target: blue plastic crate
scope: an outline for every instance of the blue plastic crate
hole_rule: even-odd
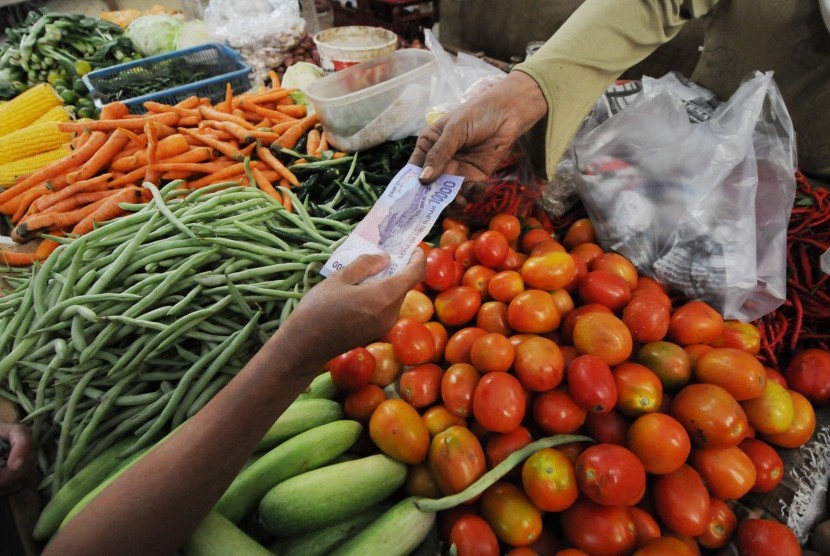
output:
[[[225,45],[217,43],[207,44],[153,56],[93,71],[83,76],[83,80],[90,92],[95,104],[99,109],[104,105],[115,100],[119,100],[128,106],[131,112],[138,114],[147,112],[142,103],[152,101],[173,105],[193,95],[208,98],[213,102],[219,101],[225,97],[227,83],[231,83],[234,92],[240,93],[250,89],[249,74],[251,70],[236,51]],[[151,80],[171,69],[172,64],[176,64],[176,73],[207,73],[211,76],[187,84],[154,92],[131,98],[118,98],[117,91],[126,86],[134,84],[136,80]]]

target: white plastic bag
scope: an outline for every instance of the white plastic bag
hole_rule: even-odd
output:
[[[576,167],[574,175],[577,191],[593,221],[602,246],[630,258],[639,271],[692,298],[705,300],[728,318],[752,321],[777,308],[786,298],[786,232],[795,193],[795,137],[791,121],[771,73],[757,73],[746,80],[728,101],[717,108],[710,120],[692,124],[682,98],[656,79],[624,110],[597,126],[574,143]]]

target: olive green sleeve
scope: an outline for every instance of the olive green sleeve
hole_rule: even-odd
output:
[[[527,73],[539,84],[546,98],[548,109],[545,136],[545,169],[549,180],[554,176],[556,164],[568,147],[573,136],[604,90],[626,70],[642,60],[659,46],[673,38],[690,18],[703,16],[716,4],[718,0],[586,0],[531,59],[516,66],[515,70]]]

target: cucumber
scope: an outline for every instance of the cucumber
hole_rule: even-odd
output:
[[[127,458],[122,455],[134,440],[127,439],[104,451],[62,486],[46,505],[38,518],[32,533],[34,539],[41,541],[49,539],[59,528],[61,523],[66,516],[80,500],[100,484],[123,464]]]
[[[216,512],[210,512],[198,526],[194,532],[181,549],[186,556],[273,556],[273,553],[245,533],[238,527]]]
[[[315,377],[307,388],[299,395],[297,399],[334,399],[340,391],[333,383],[330,372],[327,371]]]
[[[264,496],[258,507],[258,517],[265,530],[278,536],[296,535],[316,530],[340,521],[353,514],[368,509],[385,499],[404,484],[408,466],[383,454],[377,454],[355,460],[331,465],[301,474],[279,483]]]
[[[269,450],[284,441],[300,433],[326,423],[343,419],[344,415],[342,406],[334,400],[310,398],[296,400],[289,405],[283,413],[268,430],[260,441],[257,451]]]
[[[275,485],[291,477],[328,464],[355,444],[363,428],[359,422],[348,420],[339,420],[319,426],[301,433],[280,444],[265,454],[239,473],[213,509],[234,523],[238,523],[245,515],[254,509],[264,495]]]
[[[270,549],[281,556],[327,556],[335,548],[343,542],[360,531],[390,508],[391,504],[384,501],[368,510],[358,513],[344,520],[334,524],[306,534],[280,538],[271,544]]]
[[[435,523],[437,513],[422,511],[415,505],[415,497],[409,497],[399,502],[357,534],[345,542],[332,552],[332,556],[363,556],[367,554],[382,554],[386,556],[405,556],[417,549],[428,536]]]

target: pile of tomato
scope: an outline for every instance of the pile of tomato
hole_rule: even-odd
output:
[[[600,248],[589,219],[576,220],[559,240],[532,220],[498,213],[484,229],[472,231],[460,221],[446,217],[438,245],[420,244],[427,254],[425,281],[407,295],[396,324],[378,341],[343,354],[329,363],[334,381],[346,391],[345,414],[366,424],[374,446],[410,466],[406,493],[433,498],[460,492],[515,450],[542,436],[580,433],[595,439],[539,450],[473,502],[439,515],[442,538],[456,546],[457,555],[560,555],[691,554],[714,551],[732,542],[745,554],[801,554],[795,535],[781,523],[760,518],[739,522],[729,503],[751,492],[768,493],[783,479],[784,467],[776,448],[796,448],[807,442],[815,430],[814,402],[830,396],[825,384],[809,383],[813,368],[830,378],[830,353],[818,351],[781,373],[759,362],[760,333],[753,324],[728,320],[703,301],[673,298],[658,282],[639,274],[628,259]]]

